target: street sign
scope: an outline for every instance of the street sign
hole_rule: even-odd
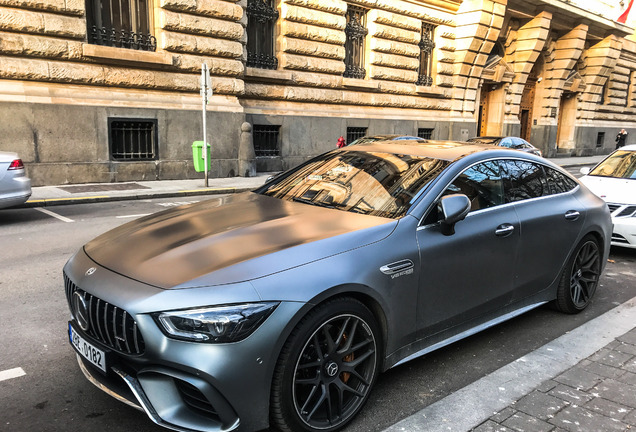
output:
[[[203,63],[202,66],[200,81],[200,94],[204,100],[205,103],[207,104],[213,93],[212,89],[209,69],[206,63]]]

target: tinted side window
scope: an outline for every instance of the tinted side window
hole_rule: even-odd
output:
[[[554,169],[547,167],[543,167],[549,180],[550,185],[551,189],[551,193],[555,194],[567,192],[573,189],[577,186],[577,183],[563,174]]]
[[[542,165],[522,160],[504,160],[500,162],[501,164],[502,174],[505,191],[505,202],[512,202],[544,196],[551,194],[549,185],[544,171]]]
[[[499,167],[497,161],[489,161],[472,166],[466,170],[449,185],[443,195],[458,194],[464,194],[471,200],[471,211],[492,207],[498,205],[503,204],[503,187]]]

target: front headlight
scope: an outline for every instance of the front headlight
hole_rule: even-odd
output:
[[[158,313],[153,315],[155,319],[168,336],[184,340],[211,343],[223,343],[236,342],[246,338],[260,326],[275,309],[279,303],[275,302],[266,302],[262,303],[254,303],[174,311]]]

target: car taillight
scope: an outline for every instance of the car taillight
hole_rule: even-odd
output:
[[[22,161],[20,160],[22,159],[16,159],[12,161],[8,168],[8,170],[13,170],[24,169],[24,166]]]

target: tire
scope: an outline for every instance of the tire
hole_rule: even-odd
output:
[[[284,432],[315,431],[332,432],[344,427],[364,405],[379,372],[379,331],[375,318],[366,306],[353,298],[341,298],[326,302],[308,313],[293,331],[282,350],[274,372],[271,396],[271,424]]]
[[[588,235],[579,243],[563,270],[557,290],[557,297],[554,303],[555,308],[562,312],[572,314],[578,313],[585,309],[589,304],[596,290],[601,272],[601,255],[599,245],[592,235]]]

